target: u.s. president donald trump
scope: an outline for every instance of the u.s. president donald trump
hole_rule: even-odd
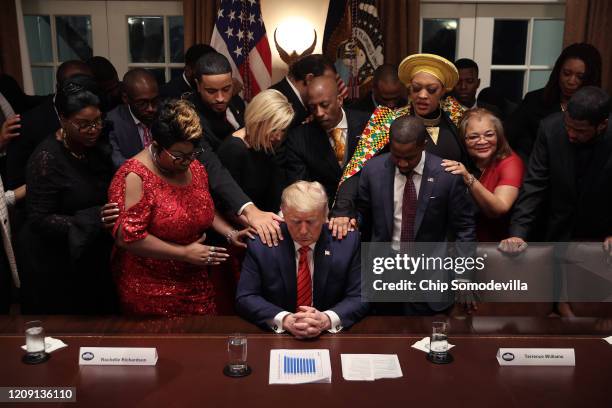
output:
[[[260,326],[270,328],[279,334],[286,330],[298,338],[315,337],[326,331],[334,333],[350,326],[362,318],[368,310],[368,304],[361,302],[360,241],[358,232],[351,232],[342,241],[333,239],[327,227],[328,200],[323,186],[317,182],[298,181],[285,189],[282,196],[281,207],[285,221],[281,226],[283,236],[292,238],[283,240],[275,247],[268,247],[257,238],[249,243],[237,289],[236,306],[238,314]]]

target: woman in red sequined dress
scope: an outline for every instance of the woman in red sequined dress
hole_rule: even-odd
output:
[[[226,237],[233,245],[246,246],[241,241],[249,233],[245,230],[236,231],[216,213],[208,188],[208,178],[204,166],[195,159],[201,151],[196,146],[202,133],[198,116],[188,101],[174,100],[160,107],[159,117],[152,126],[153,143],[120,167],[114,177],[109,190],[109,200],[119,205],[120,213],[113,230],[115,242],[112,264],[123,311],[129,314],[172,316],[198,314],[216,314],[213,287],[208,276],[208,267],[226,261],[228,257],[225,248],[204,245],[205,231],[210,227]]]

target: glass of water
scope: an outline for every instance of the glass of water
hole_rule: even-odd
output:
[[[430,343],[428,359],[435,363],[449,363],[450,355],[448,352],[448,338],[449,324],[446,322],[432,322],[432,333],[430,339]]]
[[[24,357],[24,362],[31,364],[36,364],[47,360],[49,356],[45,349],[45,333],[41,320],[37,320],[33,321],[25,322],[26,354]]]
[[[227,339],[228,362],[224,370],[225,374],[229,376],[236,377],[246,376],[246,375],[250,374],[250,369],[247,364],[247,339],[246,335],[238,334],[233,334]]]

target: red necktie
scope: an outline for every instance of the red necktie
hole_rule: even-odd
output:
[[[299,306],[312,306],[312,284],[308,258],[308,254],[310,250],[310,247],[306,246],[299,249],[299,254],[300,254],[298,267],[297,280],[297,297],[296,312]]]
[[[143,134],[142,138],[144,148],[148,147],[152,142],[152,137],[149,128],[142,123],[140,123],[140,125],[143,130]]]
[[[406,182],[404,188],[402,202],[402,218],[400,242],[414,242],[415,235],[414,226],[417,204],[417,195],[414,183],[412,179],[413,172],[410,172],[406,177]],[[411,248],[411,245],[402,245],[402,248],[410,252]]]

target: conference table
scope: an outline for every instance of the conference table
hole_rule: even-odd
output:
[[[91,407],[243,407],[260,406],[319,407],[406,406],[515,407],[612,407],[612,346],[601,338],[612,335],[612,319],[600,318],[472,317],[446,320],[450,323],[449,343],[456,345],[451,351],[455,361],[447,365],[434,365],[427,361],[425,353],[410,346],[429,334],[434,317],[368,317],[349,330],[306,341],[265,331],[234,316],[200,317],[157,319],[114,317],[6,316],[0,319],[0,387],[76,387],[76,402],[8,403],[0,406]],[[324,384],[268,385],[270,349],[328,349],[331,357],[332,381]],[[343,379],[340,360],[341,353],[398,354],[403,378],[371,381],[347,381]],[[159,357],[156,366],[78,366],[78,355],[80,346],[113,347],[156,347]],[[576,366],[500,366],[495,358],[499,347],[560,348],[575,348]],[[68,347],[55,351],[46,363],[28,366],[21,361],[24,323],[35,318],[42,319],[47,335],[64,340]],[[227,336],[239,332],[248,337],[248,362],[253,374],[242,378],[230,378],[223,375],[222,370],[227,361]]]

